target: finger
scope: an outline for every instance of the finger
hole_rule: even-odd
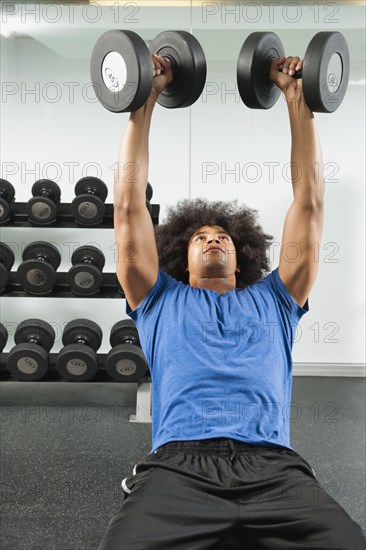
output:
[[[295,69],[297,71],[298,71],[302,70],[303,66],[303,59],[300,59]]]
[[[289,66],[289,75],[292,76],[295,74],[296,67],[300,59],[299,57],[293,57]]]
[[[287,74],[292,60],[292,56],[288,57],[287,57],[283,65],[282,72],[286,74]]]
[[[157,75],[161,74],[161,66],[158,59],[157,60],[157,56],[155,54],[152,56],[153,66],[153,76],[157,76]]]

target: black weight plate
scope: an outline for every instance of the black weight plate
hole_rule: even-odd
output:
[[[78,247],[72,254],[71,261],[72,265],[83,263],[91,263],[96,266],[98,270],[102,271],[105,264],[105,257],[102,251],[96,247],[87,245]]]
[[[147,181],[146,198],[149,201],[151,201],[153,194],[153,189],[150,183],[148,182]]]
[[[14,335],[14,342],[17,344],[30,342],[33,339],[37,339],[39,345],[49,352],[54,344],[55,336],[55,332],[52,326],[48,322],[35,318],[33,319],[28,319],[22,322],[18,325]]]
[[[15,257],[14,258],[14,253],[13,251],[9,246],[2,242],[0,242],[0,263],[4,264],[5,267],[7,271],[10,271],[14,263]]]
[[[140,346],[140,342],[137,328],[135,324],[132,319],[127,319],[116,322],[113,326],[111,330],[110,337],[110,345],[113,347],[120,344],[124,344],[126,338],[131,339],[135,345]]]
[[[67,279],[71,289],[71,291],[79,295],[89,295],[94,294],[99,291],[102,284],[102,275],[100,270],[95,265],[79,265],[81,264],[71,267],[68,273]]]
[[[153,76],[153,63],[146,44],[138,34],[132,31],[112,30],[106,32],[100,36],[95,45],[92,53],[90,67],[91,79],[95,93],[101,104],[111,112],[129,112],[139,109],[147,100],[151,92]]]
[[[4,291],[8,283],[9,277],[9,273],[7,269],[5,268],[4,264],[0,263],[0,292]]]
[[[90,177],[84,177],[79,180],[78,181],[75,186],[75,195],[77,196],[83,194],[93,194],[98,196],[104,203],[106,199],[108,194],[108,188],[104,182],[100,179],[96,177]]]
[[[55,220],[57,212],[57,208],[53,200],[46,197],[32,197],[28,202],[26,207],[30,222],[45,225],[49,224]]]
[[[125,382],[136,382],[140,380],[144,377],[147,370],[147,362],[145,356],[140,347],[128,344],[122,344],[112,348],[109,352],[106,359],[106,369],[110,377],[116,381]]]
[[[36,181],[33,185],[31,190],[33,197],[41,196],[42,191],[46,191],[50,194],[46,196],[56,203],[60,203],[61,190],[57,183],[52,180],[45,179],[41,179]]]
[[[99,197],[87,194],[82,194],[73,199],[71,205],[71,209],[75,218],[76,223],[89,227],[96,225],[102,222],[104,217],[105,209],[105,204]]]
[[[305,54],[302,72],[304,98],[310,110],[314,112],[332,113],[339,107],[343,100],[348,86],[350,67],[350,58],[347,43],[343,35],[339,32],[318,32],[310,42]]]
[[[4,349],[7,342],[8,336],[8,332],[5,326],[1,323],[0,324],[0,352]]]
[[[98,368],[97,354],[93,349],[88,346],[82,346],[78,344],[69,344],[62,349],[59,353],[56,360],[56,369],[61,377],[69,381],[82,382],[88,381],[96,375]]]
[[[184,31],[163,31],[156,36],[150,43],[149,48],[151,54],[158,54],[173,60],[173,68],[174,78],[173,82],[160,93],[157,100],[159,104],[167,108],[176,108],[187,107],[193,104],[200,96],[203,90],[206,80],[206,72],[207,72],[205,55],[199,42],[191,33]]]
[[[34,381],[39,380],[44,377],[48,370],[49,362],[48,353],[41,347],[36,344],[30,343],[22,343],[13,347],[8,354],[6,365],[7,370],[17,378],[23,381]]]
[[[272,58],[278,58],[284,55],[284,49],[280,39],[274,32],[255,32],[250,34],[243,44],[239,54],[237,65],[237,79],[238,89],[242,100],[249,108],[260,109],[269,109],[275,104],[280,96],[281,92],[278,86],[273,83],[269,78],[269,69]]]
[[[2,196],[8,203],[12,202],[15,196],[15,189],[13,185],[8,181],[4,179],[0,179],[0,196]]]
[[[3,225],[7,224],[10,220],[10,206],[8,202],[0,196],[0,224]]]
[[[44,261],[51,265],[56,271],[61,262],[61,256],[57,248],[53,245],[47,242],[41,241],[34,241],[25,247],[22,255],[22,259],[25,260],[35,259],[41,256],[45,258]]]
[[[83,339],[86,343],[77,345],[84,345],[89,346],[96,351],[100,347],[102,340],[102,331],[98,324],[88,319],[76,319],[69,322],[65,327],[63,332],[62,341],[65,346],[71,344],[77,344],[79,339]]]
[[[57,279],[57,276],[55,271],[51,265],[43,261],[37,260],[27,260],[18,265],[17,272],[18,279],[24,290],[29,293],[38,296],[43,296],[51,293]]]

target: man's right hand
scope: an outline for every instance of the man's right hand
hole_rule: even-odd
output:
[[[172,63],[161,56],[156,54],[152,55],[153,69],[153,81],[151,93],[150,95],[156,100],[159,95],[173,80],[173,76]]]

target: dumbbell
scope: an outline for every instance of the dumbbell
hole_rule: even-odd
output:
[[[158,54],[171,61],[174,78],[173,82],[160,93],[157,101],[161,105],[168,108],[177,108],[190,106],[198,99],[202,92],[206,81],[206,59],[200,43],[193,35],[185,31],[164,31],[158,34],[151,42],[148,48],[144,41],[137,33],[127,30],[110,30],[100,36],[95,45],[92,53],[90,65],[91,80],[96,95],[102,105],[111,112],[130,112],[139,109],[147,100],[151,92],[153,80],[153,66],[151,55]]]
[[[6,345],[8,338],[8,332],[5,326],[1,322],[0,324],[0,353],[2,352]]]
[[[49,243],[41,241],[36,241],[26,246],[22,255],[23,262],[18,267],[17,272],[18,278],[24,290],[31,294],[40,296],[50,294],[56,282],[57,276],[56,271],[61,262],[61,255],[55,246]]]
[[[14,263],[15,258],[12,250],[9,246],[2,242],[0,242],[0,292],[4,291],[8,282],[9,271],[10,271]]]
[[[75,319],[67,324],[63,332],[62,341],[65,347],[59,352],[56,361],[56,368],[61,377],[69,381],[78,381],[82,382],[87,381],[93,378],[97,372],[98,368],[97,354],[96,353],[100,346],[102,341],[102,329],[94,322],[87,319]]]
[[[7,359],[6,367],[8,371],[20,380],[27,381],[32,381],[39,380],[44,377],[48,370],[49,366],[49,352],[54,344],[55,334],[54,330],[50,324],[40,319],[30,319],[20,323],[17,328],[14,335],[14,341],[16,345],[10,350]]]
[[[51,180],[45,179],[40,179],[34,183],[31,190],[33,197],[28,202],[26,208],[29,217],[29,221],[34,224],[41,225],[50,225],[56,221],[57,211],[57,207],[60,202],[61,190],[57,183]]]
[[[343,101],[348,85],[350,66],[349,50],[344,36],[339,32],[319,32],[312,38],[305,53],[302,70],[294,73],[293,78],[302,78],[303,95],[306,103],[311,111],[315,112],[330,113],[335,111]],[[242,100],[248,107],[256,109],[267,109],[273,107],[282,92],[269,78],[270,65],[273,58],[278,58],[285,55],[282,43],[278,36],[272,32],[256,32],[249,35],[241,48],[237,64],[237,80],[239,92]]]
[[[14,199],[15,195],[15,189],[13,185],[8,181],[4,179],[0,179],[0,225],[5,225],[9,222],[10,218],[10,206]]]
[[[108,373],[114,380],[122,382],[136,382],[143,378],[147,370],[148,365],[144,354],[141,348],[138,332],[134,322],[129,319],[117,322],[113,325],[110,335],[110,343],[112,347],[107,356],[106,361],[106,369]]]
[[[94,226],[102,222],[105,212],[105,203],[108,193],[108,189],[105,183],[97,177],[83,177],[75,184],[75,195],[76,195],[71,204],[71,208],[77,224],[89,227]]]
[[[99,292],[102,282],[102,271],[105,264],[105,258],[103,253],[97,248],[93,246],[81,246],[74,251],[71,258],[72,266],[68,273],[68,283],[70,286],[72,292],[79,295],[91,295]]]

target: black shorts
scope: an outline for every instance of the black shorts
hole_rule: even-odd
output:
[[[307,549],[366,550],[366,539],[361,528],[335,500],[326,493],[316,478],[312,467],[297,452],[281,447],[256,446],[225,438],[167,443],[137,463],[132,474],[123,480],[122,487],[125,497],[122,507],[110,521],[98,550],[236,550],[303,550]]]

